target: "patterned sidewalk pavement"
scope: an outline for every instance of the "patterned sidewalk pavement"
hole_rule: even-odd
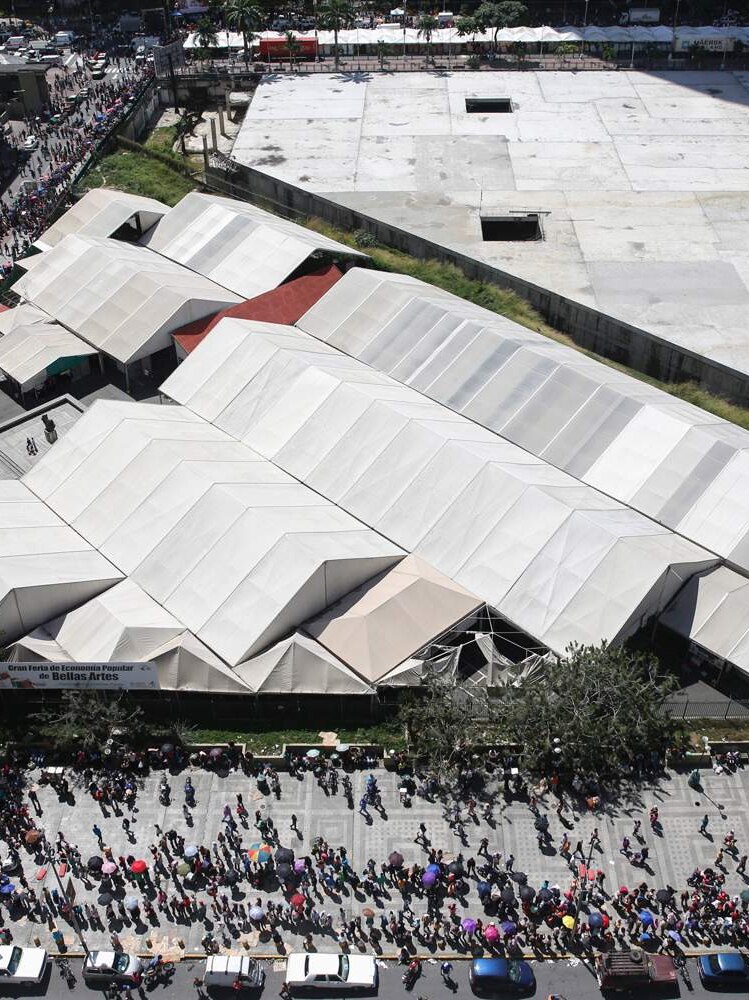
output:
[[[466,824],[466,843],[461,843],[443,817],[443,806],[416,798],[409,809],[400,804],[396,775],[377,770],[385,816],[371,810],[370,822],[356,810],[366,774],[356,771],[352,776],[355,806],[350,810],[343,795],[328,796],[309,773],[298,779],[283,773],[280,801],[259,791],[255,780],[235,771],[224,777],[202,771],[191,771],[197,802],[189,826],[182,813],[182,788],[187,772],[171,777],[172,804],[165,808],[158,800],[159,771],[148,777],[139,793],[132,823],[134,842],[128,843],[121,820],[108,809],[106,816],[85,790],[71,783],[75,804],[61,803],[52,788],[42,787],[38,793],[43,812],[37,821],[52,842],[61,830],[70,844],[78,847],[84,860],[99,852],[92,826],[97,823],[115,856],[130,854],[151,861],[149,846],[157,840],[155,826],[176,830],[189,843],[211,845],[220,829],[224,804],[236,805],[236,794],[241,792],[252,823],[256,808],[274,821],[281,843],[302,856],[309,853],[313,838],[323,836],[333,848],[345,845],[355,870],[361,872],[370,857],[380,864],[394,849],[403,853],[406,864],[425,863],[426,853],[414,840],[422,821],[432,845],[450,856],[462,852],[465,858],[476,855],[482,837],[489,838],[488,851],[514,855],[514,869],[524,871],[535,888],[546,878],[566,889],[571,879],[570,867],[557,851],[565,827],[555,813],[551,795],[539,803],[540,813],[548,812],[552,841],[543,854],[538,848],[533,815],[527,802],[497,800],[492,825],[483,820]],[[680,891],[694,868],[712,865],[728,829],[734,830],[739,854],[749,853],[748,771],[721,776],[703,770],[703,793],[689,789],[685,775],[673,773],[640,788],[625,801],[605,802],[598,813],[564,812],[570,843],[582,840],[587,854],[590,834],[597,827],[601,846],[593,852],[593,864],[605,871],[607,891],[644,880],[658,888],[669,884]],[[126,950],[180,954],[202,952],[201,940],[212,921],[175,924],[158,913],[159,925],[113,923]],[[649,871],[634,867],[619,851],[623,836],[632,837],[634,820],[639,819],[649,851]],[[24,918],[7,922],[18,945],[38,940],[50,948],[52,927]],[[339,905],[352,917],[372,901],[345,894],[340,902],[326,898],[319,906],[339,921]],[[239,936],[231,945],[264,954],[274,949],[253,931]],[[735,872],[737,862],[726,854],[727,889],[732,895],[749,886],[749,879]],[[57,887],[51,870],[41,885],[35,881],[37,862],[23,851],[23,870],[34,889]],[[109,946],[109,930],[83,928],[88,947]],[[73,879],[77,902],[96,902],[97,889],[87,890],[80,879]],[[236,888],[234,899],[251,904],[259,894],[243,881]],[[484,917],[476,894],[472,888],[463,916]],[[57,921],[70,951],[80,950],[72,928],[62,920]],[[660,809],[661,834],[651,831],[647,815],[654,804]],[[335,936],[315,934],[318,950],[337,950]],[[301,936],[282,930],[287,951],[301,947]],[[244,847],[261,838],[252,826],[240,830]],[[383,901],[382,913],[401,908],[398,893]],[[703,815],[709,815],[708,835],[699,835]],[[291,830],[291,814],[298,816],[299,832]],[[426,908],[421,900],[411,903],[417,913]]]

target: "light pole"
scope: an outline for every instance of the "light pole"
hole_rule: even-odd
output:
[[[51,845],[47,844],[47,858],[48,866],[51,866],[62,897],[68,901],[70,907],[71,921],[85,953],[88,958],[90,951],[84,938],[82,932],[72,901],[68,900],[63,884],[56,866],[54,854],[52,850]]]

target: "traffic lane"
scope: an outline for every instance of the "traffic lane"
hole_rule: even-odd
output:
[[[416,1000],[420,997],[430,1000],[450,1000],[451,996],[467,998],[473,997],[468,980],[470,960],[453,960],[452,987],[444,983],[440,972],[441,958],[422,961],[422,974],[409,992],[402,984],[403,966],[390,961],[381,965],[377,1000]],[[529,996],[534,1000],[545,1000],[551,994],[559,994],[569,1000],[602,1000],[591,962],[572,959],[531,963],[536,979],[536,989]],[[50,971],[40,987],[32,987],[26,990],[0,985],[0,998],[43,997],[47,1000],[61,1000],[65,998],[97,1000],[103,996],[103,987],[88,987],[81,978],[81,959],[70,959],[70,965],[75,981],[68,984],[52,961]],[[168,983],[160,983],[132,993],[133,998],[160,1000],[190,1000],[199,997],[193,982],[196,977],[203,978],[204,959],[186,959],[176,964],[174,974]],[[680,975],[676,989],[665,992],[659,989],[642,989],[632,993],[617,993],[618,1000],[665,1000],[690,997],[694,1000],[714,1000],[717,993],[705,990],[700,981],[695,960],[689,958],[686,969],[688,982]],[[238,994],[248,1000],[277,1000],[284,980],[283,968],[276,968],[278,961],[261,961],[267,976],[263,991],[244,991]],[[238,995],[232,989],[208,991],[211,1000],[227,1000]],[[325,992],[314,994],[322,1000],[341,1000],[348,995]],[[729,996],[737,997],[737,992],[729,992]]]

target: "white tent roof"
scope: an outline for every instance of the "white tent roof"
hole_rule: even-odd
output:
[[[95,349],[57,323],[38,323],[25,327],[18,327],[0,338],[0,371],[20,385],[22,389],[43,378],[50,366],[64,359],[98,354]]]
[[[232,434],[408,551],[416,553],[552,649],[563,650],[570,641],[599,642],[629,635],[646,615],[662,609],[686,576],[717,561],[709,553],[434,401],[293,328],[224,318],[219,335],[207,338],[162,386],[162,391]]]
[[[190,322],[215,313],[240,301],[239,297],[208,280],[144,248],[109,239],[70,235],[61,240],[56,246],[38,257],[34,267],[16,283],[13,290],[46,312],[97,349],[123,363],[134,361],[171,346],[171,332]]]
[[[291,694],[371,694],[371,689],[331,653],[309,637],[299,633],[294,633],[259,655],[237,666],[235,670],[236,675],[258,693]]]
[[[363,585],[304,627],[310,634],[367,680],[374,682],[483,603],[480,599],[439,572],[418,556],[410,555],[375,580]]]
[[[133,227],[133,235],[136,239],[169,211],[169,206],[154,199],[104,188],[97,188],[89,191],[44,232],[36,243],[45,250],[58,244],[65,236],[76,233],[96,237],[110,237],[130,220],[137,216],[139,228]]]
[[[325,253],[340,256],[363,258],[363,254],[311,230],[290,222],[247,203],[202,193],[189,193],[162,220],[147,241],[150,248],[206,277],[246,298],[252,297],[275,288],[283,282],[311,255]]]
[[[0,635],[4,644],[105,590],[121,579],[122,574],[44,504],[19,480],[0,481]]]
[[[14,307],[0,311],[0,334],[4,336],[16,329],[28,327],[34,325],[49,325],[54,323],[53,318],[41,310],[27,303],[23,303]]]
[[[749,569],[749,432],[482,308],[410,277],[357,269],[350,271],[299,320],[298,327],[461,413],[610,496],[660,522],[745,569]]]
[[[749,579],[725,567],[720,567],[710,572],[695,577],[686,584],[661,619],[661,623],[680,635],[691,640],[719,658],[727,660],[749,674]]]
[[[80,607],[46,623],[16,643],[12,655],[14,660],[77,662],[130,662],[153,661],[158,667],[160,689],[221,691],[246,693],[247,688],[228,667],[178,621],[131,580],[126,579]]]
[[[97,401],[24,478],[29,487],[60,516],[231,666],[259,651],[372,576],[394,564],[404,555],[398,548],[225,433],[181,407]]]

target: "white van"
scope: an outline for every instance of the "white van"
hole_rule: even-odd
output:
[[[263,985],[265,978],[265,973],[257,961],[247,956],[238,954],[209,956],[206,960],[206,966],[203,978],[203,984],[206,988],[215,987],[233,987],[237,981],[246,989],[260,989]]]
[[[47,54],[40,57],[38,61],[46,65],[55,66],[62,66],[62,56],[59,54]]]
[[[10,36],[6,42],[6,48],[10,50],[16,50],[26,48],[27,44],[27,39],[23,36]]]

